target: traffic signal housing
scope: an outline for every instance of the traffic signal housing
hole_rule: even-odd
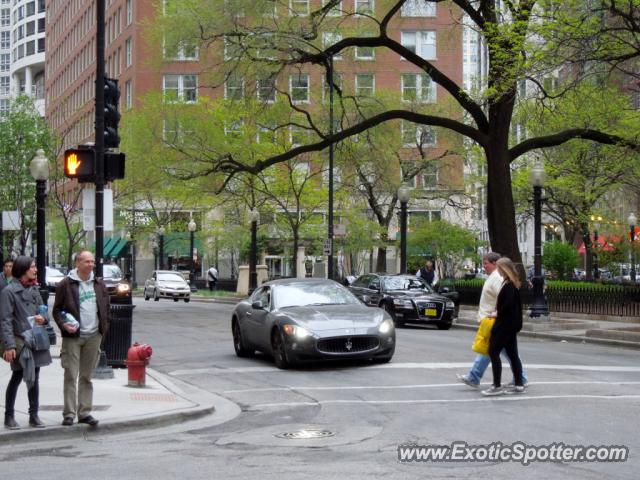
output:
[[[123,179],[125,172],[125,153],[117,153],[105,152],[104,157],[104,176],[106,181],[112,181],[118,179]]]
[[[95,154],[93,149],[85,149],[79,148],[66,150],[64,156],[64,175],[69,178],[74,178],[81,182],[95,182]]]
[[[121,116],[119,112],[119,104],[120,92],[117,79],[114,79],[105,77],[104,84],[104,145],[106,149],[112,148],[117,149],[120,143],[120,138],[118,134],[118,127]]]

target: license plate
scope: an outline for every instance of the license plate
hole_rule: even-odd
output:
[[[433,317],[437,316],[437,310],[435,309],[425,309],[424,314],[425,316],[429,316]]]

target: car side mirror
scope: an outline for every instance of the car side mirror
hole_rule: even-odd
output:
[[[370,297],[367,295],[363,295],[362,298],[362,302],[366,304],[368,304],[370,301]]]
[[[254,301],[252,304],[252,309],[259,310],[264,309],[263,302],[259,300],[258,301]]]
[[[371,290],[378,291],[379,293],[380,289],[380,288],[374,284],[370,284],[368,288]]]
[[[440,289],[440,293],[449,293],[450,291],[449,287],[443,287]]]

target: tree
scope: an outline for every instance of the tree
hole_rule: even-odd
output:
[[[357,96],[339,100],[344,109],[340,130],[330,133],[319,109],[295,103],[286,91],[279,90],[289,101],[289,105],[300,117],[300,126],[310,132],[310,142],[259,158],[244,159],[229,151],[214,158],[197,155],[198,162],[190,162],[192,176],[223,174],[229,178],[240,172],[258,173],[271,166],[310,152],[321,150],[386,122],[405,121],[445,129],[477,143],[485,155],[487,168],[487,217],[490,241],[493,249],[521,263],[516,233],[515,212],[511,182],[511,165],[518,159],[536,150],[558,146],[574,139],[583,139],[610,145],[619,145],[637,148],[636,139],[611,128],[597,130],[591,123],[567,124],[556,130],[509,143],[519,84],[527,78],[537,78],[563,65],[566,59],[545,56],[537,36],[542,21],[536,10],[537,1],[504,2],[504,10],[499,10],[494,1],[451,0],[451,31],[458,29],[463,15],[468,17],[474,29],[482,34],[488,46],[488,69],[485,89],[475,98],[434,62],[425,59],[390,35],[389,28],[398,19],[405,0],[391,1],[375,5],[376,12],[355,12],[347,6],[340,16],[331,15],[343,3],[338,0],[329,0],[321,7],[314,6],[308,15],[290,11],[284,15],[274,16],[274,2],[265,0],[218,2],[207,0],[192,0],[180,3],[180,8],[167,8],[164,16],[160,15],[156,36],[175,48],[180,45],[197,43],[210,61],[211,85],[219,85],[234,75],[267,75],[273,79],[291,72],[318,67],[328,70],[330,57],[340,55],[356,47],[373,49],[399,55],[426,74],[445,91],[460,112],[447,115],[432,113],[429,109],[391,108],[383,102],[362,102]],[[333,41],[322,44],[322,32],[338,32]],[[577,71],[573,79],[579,83],[584,77]],[[554,22],[554,17],[544,19],[545,24]],[[565,2],[557,1],[548,4],[560,6]],[[436,0],[440,9],[446,2]]]
[[[558,280],[565,280],[571,278],[573,269],[578,265],[578,253],[573,245],[557,241],[544,243],[544,253],[542,258],[542,262],[546,269],[553,273]]]
[[[38,149],[43,149],[47,158],[55,158],[54,152],[55,148],[54,136],[35,107],[31,98],[27,96],[20,96],[12,101],[8,113],[0,121],[0,210],[18,210],[20,218],[20,230],[18,236],[20,254],[24,255],[27,241],[31,232],[35,227],[35,182],[30,173],[29,166]],[[4,242],[0,246],[4,255]]]
[[[424,264],[424,259],[428,256],[434,259],[443,277],[454,277],[460,271],[465,260],[474,256],[476,239],[474,234],[466,229],[442,220],[428,221],[421,219],[412,220],[412,224],[407,236],[407,247],[414,252],[423,251],[422,255],[414,256],[410,260],[413,266],[419,268]]]

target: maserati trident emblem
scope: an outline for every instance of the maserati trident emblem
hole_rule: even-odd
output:
[[[351,350],[353,346],[351,340],[349,339],[348,338],[345,344],[345,347],[347,351],[349,351]]]

